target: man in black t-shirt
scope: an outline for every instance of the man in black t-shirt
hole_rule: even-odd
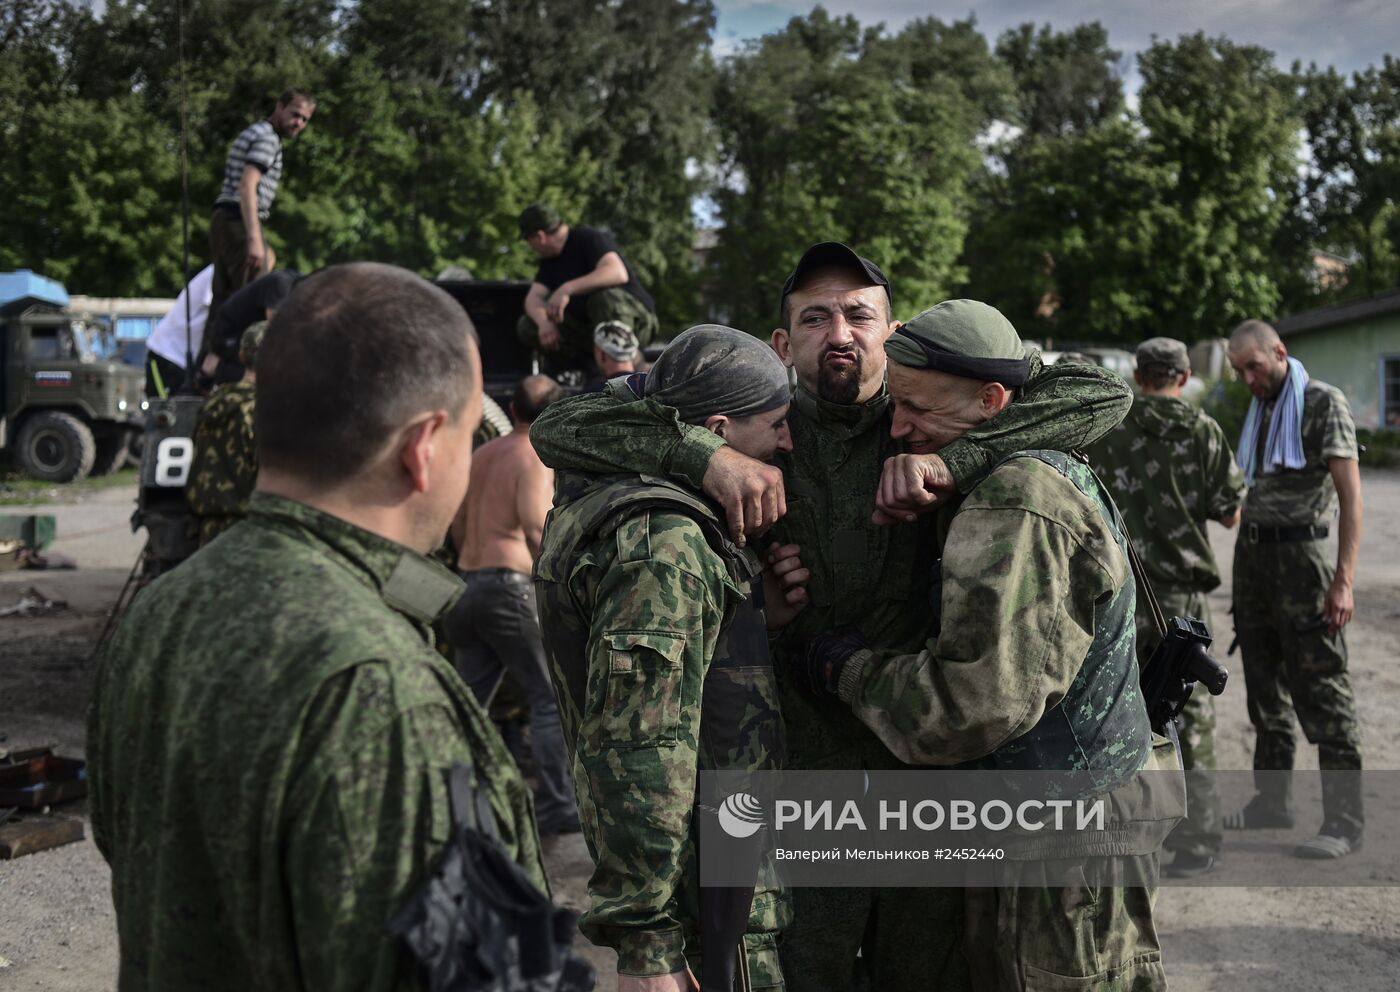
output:
[[[520,217],[521,235],[541,261],[525,302],[524,313],[517,326],[521,340],[541,353],[545,365],[554,370],[590,366],[596,326],[608,322],[619,322],[632,332],[643,346],[651,341],[657,329],[654,301],[637,279],[610,236],[595,228],[567,225],[553,208],[541,203],[525,208]]]
[[[293,287],[302,277],[299,272],[287,269],[277,269],[254,280],[232,294],[215,315],[211,326],[207,326],[203,344],[203,353],[199,366],[203,379],[215,385],[238,381],[242,378],[244,369],[239,359],[239,345],[244,331],[258,321],[270,320],[274,312],[285,300]]]

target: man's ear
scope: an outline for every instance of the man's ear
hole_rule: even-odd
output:
[[[1191,372],[1188,370],[1180,374],[1177,384],[1180,387],[1184,388],[1187,384],[1191,376]]]
[[[775,352],[786,367],[791,368],[793,364],[790,349],[790,336],[788,330],[780,327],[774,330],[770,338],[770,344]]]
[[[981,410],[985,418],[989,419],[1000,413],[1011,400],[1012,392],[1004,385],[997,382],[988,382],[983,384],[979,392],[979,402]]]
[[[728,418],[723,415],[713,415],[706,419],[703,426],[711,432],[722,438],[727,438],[727,432]]]
[[[440,432],[449,420],[446,411],[438,410],[423,415],[403,431],[399,452],[399,459],[405,470],[415,493],[427,492],[430,484],[430,471],[436,447],[440,440]]]

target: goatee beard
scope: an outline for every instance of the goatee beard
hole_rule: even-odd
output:
[[[850,366],[844,370],[834,370],[828,366],[824,354],[818,382],[818,394],[821,399],[834,403],[848,405],[856,403],[860,392],[862,364],[862,356],[856,353]]]

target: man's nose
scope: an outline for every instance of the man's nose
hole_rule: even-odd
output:
[[[896,407],[893,414],[891,423],[890,434],[891,438],[896,439],[901,439],[907,436],[910,432],[912,426],[907,418],[900,409]]]
[[[793,450],[793,444],[789,427],[785,424],[778,432],[777,450],[781,453],[787,453]]]
[[[838,314],[834,318],[827,336],[829,345],[840,346],[853,343],[854,339],[851,326],[843,316]]]

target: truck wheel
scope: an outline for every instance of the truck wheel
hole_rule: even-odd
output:
[[[17,438],[17,461],[24,471],[40,480],[63,483],[82,479],[89,474],[96,459],[96,444],[90,428],[78,418],[67,413],[47,412],[29,417],[19,431]]]
[[[123,430],[115,433],[111,433],[96,439],[96,456],[91,472],[92,476],[102,476],[110,474],[125,466],[129,449],[130,433]]]

